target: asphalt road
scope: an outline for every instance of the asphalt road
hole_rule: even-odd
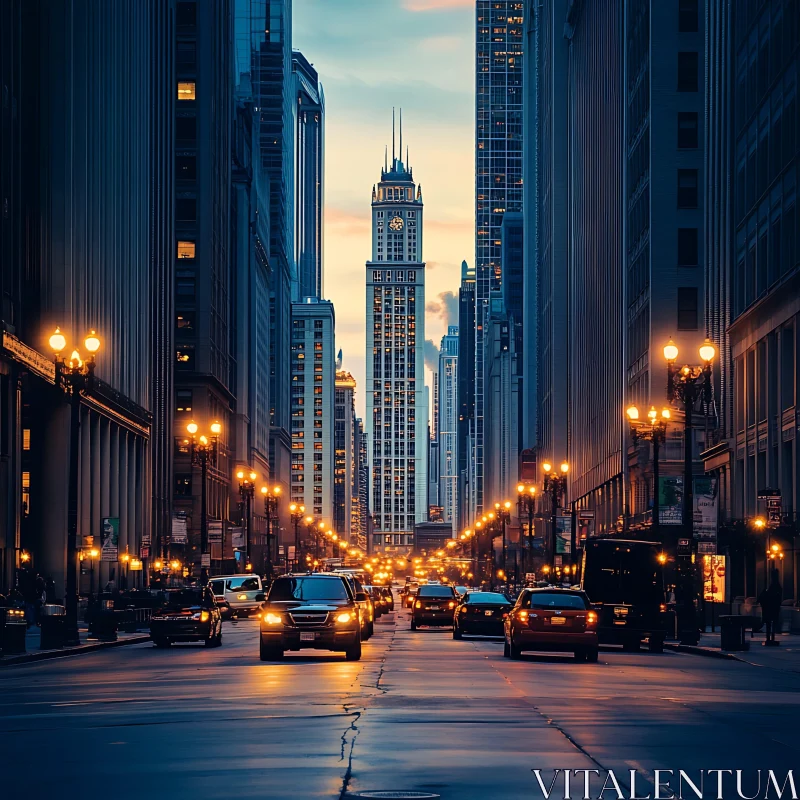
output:
[[[618,777],[636,769],[643,780],[655,769],[797,769],[799,763],[800,674],[681,654],[601,652],[599,664],[577,663],[570,656],[526,654],[519,663],[503,659],[501,642],[452,640],[450,630],[409,630],[407,611],[381,618],[360,662],[347,663],[339,654],[288,654],[283,664],[259,662],[256,622],[226,623],[222,649],[182,644],[163,651],[143,644],[0,671],[0,798],[35,800],[42,798],[175,798],[243,800],[270,798],[338,798],[348,791],[371,789],[428,791],[448,800],[481,800],[542,797],[531,769],[613,769]]]

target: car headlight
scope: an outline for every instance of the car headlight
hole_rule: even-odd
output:
[[[271,625],[278,625],[282,623],[282,618],[280,615],[269,612],[264,615],[263,620],[266,624]]]
[[[192,620],[204,622],[208,621],[210,615],[208,611],[202,611],[196,613],[192,615]]]
[[[336,622],[339,623],[344,624],[349,622],[353,619],[353,615],[348,612],[344,612],[336,615]]]
[[[415,605],[416,608],[422,608],[422,604],[421,601],[417,601]]]
[[[451,609],[455,608],[455,603],[456,602],[450,601],[448,605],[449,608]]]
[[[248,599],[246,594],[240,594],[237,596],[237,600],[241,601],[245,601]]]

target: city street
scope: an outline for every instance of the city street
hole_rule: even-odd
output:
[[[454,800],[541,797],[532,769],[613,769],[619,777],[634,768],[642,778],[655,769],[796,769],[800,747],[795,725],[800,705],[800,673],[683,654],[601,652],[599,664],[576,663],[571,656],[525,654],[521,662],[504,660],[500,641],[452,641],[450,630],[409,630],[409,612],[399,611],[381,618],[360,662],[348,664],[340,654],[288,653],[283,664],[258,661],[256,622],[226,623],[222,649],[182,644],[163,651],[146,644],[3,670],[0,685],[3,797],[32,799],[57,797],[176,798],[332,798],[367,789],[427,791]],[[651,789],[637,783],[638,796]]]

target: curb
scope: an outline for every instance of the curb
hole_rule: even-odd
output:
[[[738,661],[742,663],[750,663],[730,652],[718,650],[697,646],[665,643],[664,647],[674,652],[703,656],[704,657]]]
[[[150,641],[150,636],[148,634],[118,640],[113,642],[97,642],[85,644],[76,647],[21,654],[0,659],[0,668],[41,661],[72,656],[132,644],[138,644]]]

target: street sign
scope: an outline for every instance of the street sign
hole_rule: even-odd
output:
[[[760,501],[772,499],[781,497],[781,493],[780,489],[765,488],[763,489],[759,489],[757,493],[757,499]]]
[[[208,543],[222,543],[223,539],[223,534],[222,521],[209,520],[207,524],[208,538]]]
[[[231,543],[233,548],[243,548],[245,544],[244,537],[244,529],[240,526],[235,526],[228,529],[231,536]]]
[[[583,511],[579,511],[578,514],[579,519],[595,519],[595,510],[585,510]]]
[[[295,560],[295,546],[293,545],[289,545],[288,550],[288,558],[291,562]]]
[[[148,559],[150,555],[150,545],[142,545],[140,548],[140,559]]]
[[[171,543],[178,544],[188,544],[187,522],[185,517],[175,517],[172,519],[171,536]]]
[[[131,558],[129,565],[129,569],[132,571],[142,571],[143,567],[142,560],[135,558]]]
[[[278,552],[279,556],[283,556],[285,553],[285,549],[284,545],[279,545],[278,550]]]
[[[782,506],[780,497],[767,500],[767,522],[770,527],[775,528],[780,526],[782,517]]]
[[[690,556],[692,551],[691,544],[691,540],[688,538],[678,538],[677,547],[677,555],[682,556]]]
[[[716,555],[716,542],[712,541],[698,541],[698,555]]]
[[[211,564],[211,558],[210,553],[203,553],[201,556],[201,568],[210,568]]]

